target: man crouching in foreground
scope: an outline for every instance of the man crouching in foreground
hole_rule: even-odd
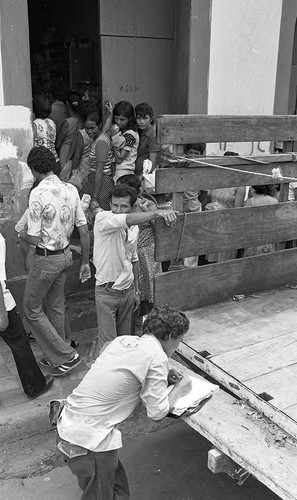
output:
[[[57,424],[59,438],[58,447],[71,471],[77,476],[79,485],[83,492],[81,500],[129,500],[129,487],[125,471],[118,457],[118,451],[122,445],[121,434],[116,426],[127,418],[141,401],[145,405],[148,417],[154,420],[161,420],[172,410],[177,399],[191,391],[191,380],[185,376],[181,378],[169,372],[168,358],[172,356],[189,327],[189,321],[184,314],[168,306],[156,306],[147,317],[143,329],[144,333],[142,337],[126,335],[118,337],[110,343],[100,355],[82,381],[68,398]],[[168,396],[168,377],[177,379],[173,389]]]

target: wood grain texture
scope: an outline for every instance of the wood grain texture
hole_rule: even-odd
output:
[[[296,449],[291,439],[268,420],[258,415],[251,416],[251,409],[247,404],[244,408],[238,404],[234,397],[219,389],[213,396],[197,413],[183,419],[186,423],[244,468],[284,500],[295,500],[297,496],[297,477],[293,472],[297,466],[297,460]],[[194,373],[178,363],[170,359],[170,367],[193,376]],[[276,442],[276,438],[281,439],[284,435],[285,439],[281,448]]]
[[[264,255],[233,260],[210,265],[202,266],[192,269],[184,269],[156,275],[155,280],[155,304],[167,304],[182,310],[192,309],[226,300],[236,294],[250,294],[279,287],[285,284],[297,282],[297,249],[291,249]]]
[[[227,116],[205,115],[162,115],[158,117],[158,131],[157,135],[159,144],[186,144],[202,142],[210,143],[213,142],[222,142],[279,141],[296,140],[297,136],[297,116],[293,115],[284,116],[278,115],[260,116]]]
[[[257,173],[263,173],[271,175],[272,168],[280,167],[284,177],[292,177],[297,178],[297,162],[291,160],[289,155],[272,155],[264,160],[270,162],[266,165],[248,163],[235,157],[211,157],[207,158],[201,157],[201,161],[204,160],[214,164],[232,167],[245,171],[253,172],[253,174],[235,172],[231,170],[226,170],[189,163],[188,167],[160,168],[156,170],[156,192],[161,193],[200,189],[205,190],[219,188],[271,184],[279,183],[271,177],[258,176]],[[282,156],[283,161],[279,160]]]
[[[265,400],[258,394],[253,391],[241,381],[232,376],[227,372],[218,366],[211,360],[203,358],[201,355],[183,342],[181,342],[178,351],[182,356],[185,359],[189,361],[200,370],[211,376],[215,381],[227,389],[239,398],[245,401],[253,407],[256,412],[262,413],[274,423],[296,440],[297,438],[297,421],[289,416],[281,410],[277,408],[270,402]]]
[[[163,219],[159,218],[156,220],[155,233],[156,242],[155,251],[155,260],[160,261],[175,259],[180,247],[180,241],[182,237],[180,258],[197,255],[204,255],[210,252],[251,247],[268,243],[274,243],[297,239],[297,202],[288,202],[275,205],[227,209],[223,210],[201,212],[178,215],[178,219],[174,226],[170,227],[166,226]]]

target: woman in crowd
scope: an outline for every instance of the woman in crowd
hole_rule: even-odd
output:
[[[68,157],[72,159],[72,175],[76,169],[79,173],[82,185],[80,192],[81,196],[86,193],[91,194],[93,193],[87,191],[89,186],[88,177],[91,167],[90,153],[92,144],[97,138],[101,129],[101,115],[97,107],[93,102],[86,101],[81,103],[79,111],[84,123],[83,129],[79,130],[75,139],[72,144]]]
[[[56,127],[54,122],[49,117],[51,113],[51,106],[50,99],[42,94],[34,95],[33,102],[33,110],[35,117],[33,122],[33,126],[34,146],[43,146],[49,149],[53,154],[56,160],[56,167],[54,173],[59,175],[60,171],[60,164],[58,156],[55,148],[56,134]]]
[[[135,164],[137,156],[137,152],[139,143],[139,136],[136,130],[136,124],[133,105],[129,102],[125,101],[120,101],[114,106],[113,113],[113,123],[119,126],[120,131],[125,138],[125,142],[124,146],[114,148],[114,152],[116,163],[114,179],[115,184],[121,176],[135,173]]]
[[[56,148],[60,158],[61,168],[63,168],[65,164],[68,159],[71,146],[73,141],[76,137],[78,130],[83,129],[83,122],[79,110],[79,104],[81,99],[79,94],[75,92],[71,92],[69,96],[67,101],[69,113],[69,117],[65,119],[61,125],[56,141]]]
[[[98,110],[98,116],[93,116],[93,120],[99,128],[100,132],[93,141],[90,153],[90,172],[88,176],[88,184],[86,185],[85,192],[91,195],[93,206],[98,203],[101,208],[105,210],[110,210],[109,194],[114,184],[112,178],[115,158],[114,157],[114,152],[110,134],[110,132],[101,131],[102,121],[102,117]]]

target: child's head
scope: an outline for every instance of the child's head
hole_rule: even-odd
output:
[[[43,95],[35,95],[33,99],[33,111],[35,115],[35,117],[40,119],[44,119],[48,118],[51,113],[51,103],[49,98]]]
[[[146,103],[141,103],[136,106],[135,109],[136,122],[139,129],[141,130],[145,130],[149,128],[150,126],[154,124],[154,116],[152,107]]]
[[[117,124],[122,132],[124,132],[129,129],[136,130],[136,125],[133,105],[129,102],[125,101],[120,101],[114,106],[113,113],[113,123]]]
[[[188,144],[186,148],[186,153],[188,158],[194,158],[198,156],[203,155],[205,151],[205,143],[198,143],[194,144]]]
[[[184,335],[185,335],[189,328],[189,321],[185,314],[171,307],[165,305],[163,306],[155,306],[148,315],[143,326],[143,334],[147,334],[154,335],[161,343],[164,351],[169,358],[177,348]]]

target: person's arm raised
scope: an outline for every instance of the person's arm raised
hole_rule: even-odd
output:
[[[126,221],[127,226],[139,225],[153,220],[160,216],[164,219],[166,225],[171,226],[175,222],[177,218],[175,210],[170,209],[164,210],[158,209],[154,212],[131,213],[127,214]]]

